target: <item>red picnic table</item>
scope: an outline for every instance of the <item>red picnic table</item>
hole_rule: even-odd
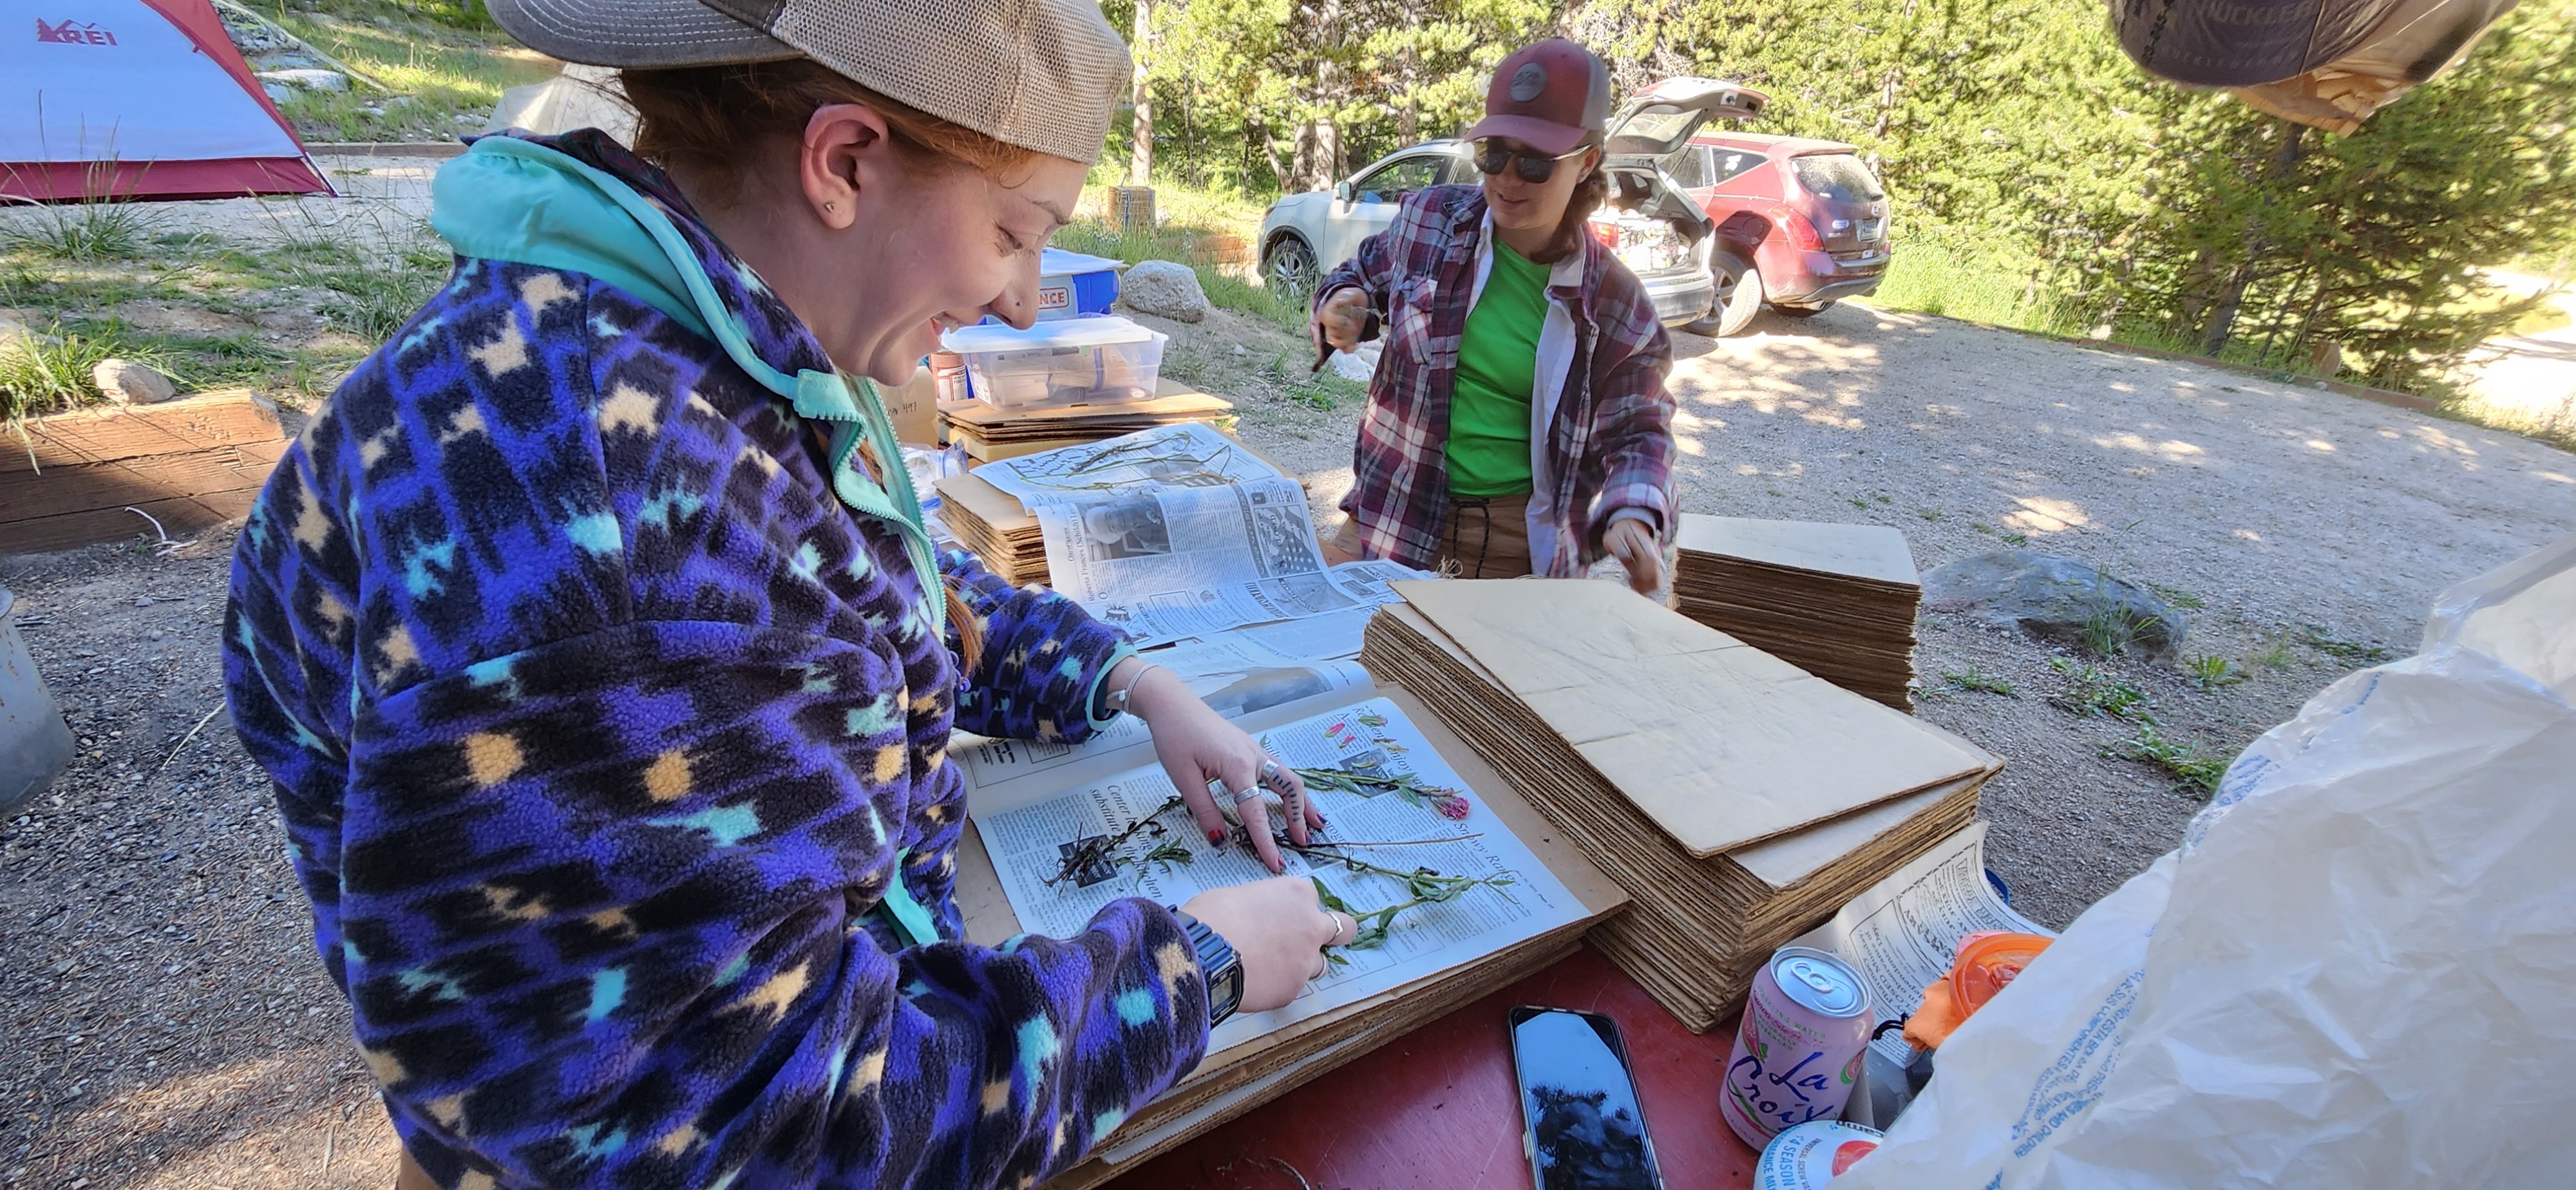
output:
[[[1426,1025],[1110,1182],[1114,1190],[1298,1190],[1300,1176],[1312,1190],[1478,1187],[1518,1190],[1533,1184],[1521,1141],[1523,1124],[1506,1025],[1507,1010],[1521,1003],[1599,1012],[1615,1020],[1629,1052],[1644,1116],[1665,1185],[1674,1189],[1750,1187],[1756,1156],[1721,1119],[1717,1106],[1735,1023],[1695,1036],[1598,952],[1587,948],[1503,990]]]

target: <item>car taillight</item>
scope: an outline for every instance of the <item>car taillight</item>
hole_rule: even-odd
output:
[[[1594,221],[1588,224],[1591,234],[1604,248],[1616,252],[1621,246],[1621,229],[1616,223]]]
[[[1778,205],[1771,209],[1770,216],[1796,248],[1802,251],[1817,251],[1823,248],[1822,241],[1811,221],[1803,214],[1785,205]]]

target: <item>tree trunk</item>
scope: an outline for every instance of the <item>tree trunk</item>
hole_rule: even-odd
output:
[[[1133,36],[1131,40],[1136,61],[1132,89],[1133,118],[1129,184],[1133,186],[1149,186],[1151,182],[1153,147],[1152,95],[1146,63],[1151,32],[1149,0],[1134,0]]]
[[[1397,112],[1399,144],[1409,146],[1418,140],[1420,111],[1415,97],[1416,77],[1414,50],[1408,46],[1399,52],[1397,78],[1402,89],[1401,102]]]
[[[2247,287],[2256,272],[2260,258],[2269,248],[2260,214],[2247,219],[2244,255],[2221,290],[2209,316],[2201,354],[2216,358],[2228,342]],[[2297,164],[2307,127],[2283,120],[2278,122],[2283,134],[2261,178],[2263,206],[2269,208],[2277,203],[2271,187],[2289,176]]]

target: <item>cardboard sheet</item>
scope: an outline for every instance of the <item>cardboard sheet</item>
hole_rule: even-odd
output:
[[[1717,554],[1777,566],[1845,575],[1890,584],[1914,586],[1919,580],[1910,549],[1900,531],[1886,526],[1786,521],[1683,514],[1676,540],[1681,551]]]
[[[1988,758],[1897,711],[1848,692],[1608,582],[1496,580],[1399,583],[1396,590],[1690,854],[1709,857],[1977,772]]]

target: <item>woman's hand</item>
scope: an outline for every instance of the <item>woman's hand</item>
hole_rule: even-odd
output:
[[[1287,811],[1289,838],[1300,846],[1310,841],[1310,830],[1322,827],[1324,819],[1308,797],[1302,780],[1287,766],[1278,764],[1271,779],[1263,781],[1264,765],[1277,763],[1249,735],[1202,702],[1174,673],[1132,656],[1114,669],[1107,679],[1109,690],[1128,689],[1127,707],[1147,722],[1158,757],[1210,841],[1222,841],[1228,825],[1210,783],[1221,782],[1226,796],[1238,799],[1254,848],[1266,867],[1276,874],[1285,870],[1261,799],[1265,788],[1279,797]]]
[[[1346,286],[1336,291],[1317,307],[1310,329],[1310,340],[1319,346],[1328,343],[1336,350],[1346,352],[1356,350],[1360,343],[1369,309],[1368,299],[1360,288]]]
[[[1323,948],[1355,941],[1359,926],[1346,914],[1321,910],[1313,881],[1297,877],[1284,877],[1204,891],[1180,907],[1216,932],[1234,949],[1244,969],[1244,986],[1238,1012],[1261,1012],[1283,1007],[1329,966]]]
[[[1651,596],[1661,585],[1663,577],[1662,551],[1657,536],[1646,522],[1627,516],[1614,521],[1604,532],[1604,548],[1623,564],[1632,589],[1642,595]]]

